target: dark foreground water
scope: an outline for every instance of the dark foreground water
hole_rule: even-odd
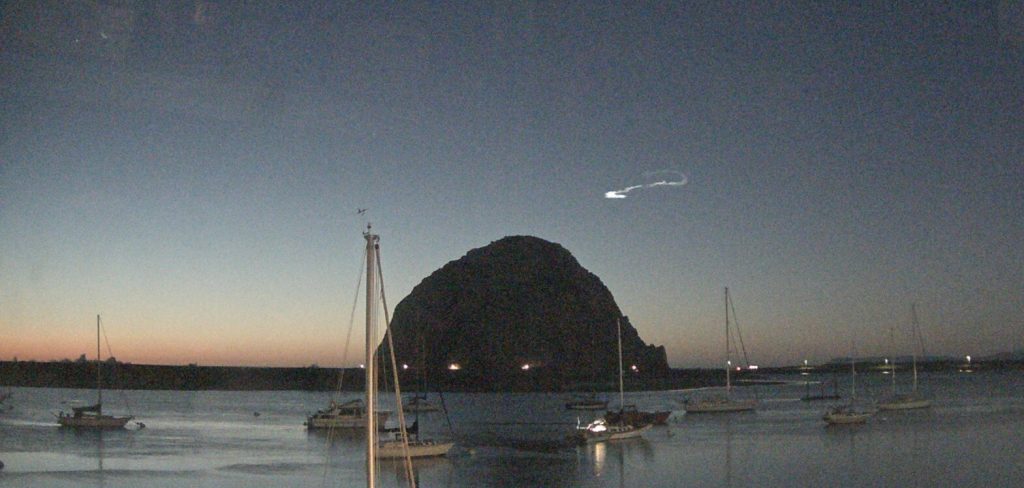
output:
[[[678,401],[696,392],[650,392],[627,394],[627,400],[645,408],[674,410],[669,426],[652,429],[643,440],[576,447],[564,440],[576,424],[577,414],[563,410],[563,394],[445,394],[450,413],[451,431],[443,414],[434,413],[419,419],[424,436],[454,439],[458,444],[449,457],[415,462],[421,487],[501,486],[516,487],[788,486],[953,486],[1016,487],[1024,477],[1024,373],[925,374],[922,384],[935,400],[934,408],[922,411],[880,414],[864,426],[827,428],[820,418],[828,403],[798,401],[805,388],[796,376],[792,384],[743,388],[742,394],[760,397],[763,406],[757,413],[685,416]],[[81,390],[14,388],[11,409],[0,414],[0,486],[115,487],[194,487],[365,486],[363,444],[359,437],[328,439],[324,434],[308,433],[301,424],[306,414],[326,404],[330,394],[299,392],[109,392],[108,406],[119,414],[125,407],[123,397],[146,429],[98,433],[63,430],[56,426],[52,412],[93,401],[93,392]],[[402,486],[399,465],[383,463],[380,478],[382,486]],[[888,378],[875,373],[862,377],[867,394],[882,395]]]

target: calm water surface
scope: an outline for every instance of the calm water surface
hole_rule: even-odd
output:
[[[449,457],[415,462],[421,486],[597,487],[704,486],[964,486],[1013,487],[1024,478],[1024,459],[1019,448],[1024,437],[1024,372],[924,375],[923,386],[935,399],[935,407],[923,411],[880,414],[863,426],[826,428],[820,418],[828,403],[798,401],[805,388],[796,376],[792,384],[746,387],[740,394],[761,398],[763,407],[755,413],[684,416],[679,401],[700,391],[627,393],[627,400],[643,408],[674,410],[669,426],[654,428],[641,440],[576,447],[564,440],[577,423],[577,413],[564,411],[562,394],[445,394],[452,429],[441,412],[420,417],[424,437],[455,439],[457,445]],[[7,465],[0,473],[0,486],[179,487],[364,486],[362,440],[357,436],[329,439],[321,433],[308,433],[302,425],[305,416],[328,402],[329,393],[285,392],[199,392],[137,391],[105,395],[107,408],[122,414],[128,406],[147,429],[97,433],[58,429],[52,413],[94,400],[89,390],[14,388],[13,406],[0,415],[0,459]],[[874,373],[860,377],[859,384],[868,395],[885,394],[888,378]],[[383,486],[402,486],[399,465],[384,462],[380,476]]]

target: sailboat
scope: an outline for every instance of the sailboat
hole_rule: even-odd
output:
[[[684,410],[688,413],[718,413],[748,411],[754,410],[757,405],[756,400],[737,400],[731,398],[731,372],[732,368],[730,338],[730,329],[729,310],[731,304],[728,287],[725,287],[725,318],[726,358],[725,372],[726,376],[726,388],[724,396],[707,397],[696,400],[686,400]]]
[[[584,426],[578,425],[574,437],[579,443],[588,443],[639,438],[645,432],[651,428],[651,424],[636,424],[627,422],[620,416],[617,422],[610,422],[605,418],[599,418]],[[620,406],[624,406],[624,387],[622,357],[621,322],[617,319],[619,369],[619,388]]]
[[[849,404],[841,405],[833,405],[823,416],[823,420],[829,425],[854,424],[861,424],[866,422],[875,412],[871,409],[863,409],[856,406],[856,375],[855,360],[853,354],[851,354],[850,362],[851,368],[851,391]]]
[[[100,316],[97,315],[97,394],[97,403],[93,405],[73,408],[71,413],[60,412],[58,416],[58,422],[60,426],[65,427],[87,429],[116,429],[123,428],[134,416],[114,416],[102,414],[102,361],[100,355]]]
[[[416,426],[416,439],[410,439],[401,402],[401,395],[391,334],[388,325],[387,309],[383,294],[383,279],[380,273],[379,236],[371,233],[369,225],[364,236],[367,242],[366,283],[366,404],[367,449],[368,463],[377,458],[406,458],[445,456],[455,444],[451,442],[440,442],[420,439]],[[378,440],[377,432],[378,418],[376,414],[377,378],[375,351],[376,347],[375,340],[377,332],[377,295],[378,291],[384,309],[385,317],[385,333],[388,341],[397,415],[399,425],[392,439]],[[411,473],[411,465],[407,463],[407,468]],[[378,289],[377,281],[381,282]]]
[[[425,350],[425,340],[421,335],[421,361],[420,366],[421,388],[421,392],[412,396],[403,403],[402,407],[405,412],[426,413],[439,411],[440,407],[435,404],[430,402],[427,398],[427,388]]]
[[[916,348],[912,348],[912,360],[913,384],[911,392],[904,394],[897,394],[896,383],[896,368],[894,357],[892,372],[892,393],[890,397],[878,404],[879,410],[906,410],[926,408],[931,406],[931,400],[923,397],[918,391],[918,381],[917,364],[916,360],[917,354]],[[920,342],[920,333],[916,313],[916,304],[911,304],[912,326],[912,336]]]

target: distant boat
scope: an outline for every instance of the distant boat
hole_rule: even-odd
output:
[[[875,412],[864,410],[859,410],[849,405],[839,405],[831,407],[824,415],[823,420],[830,425],[861,424],[865,423]]]
[[[841,405],[835,405],[829,408],[823,416],[823,420],[829,425],[859,424],[863,424],[875,413],[873,409],[858,407],[856,403],[856,372],[854,355],[851,353],[851,391],[849,403]]]
[[[721,413],[747,411],[753,411],[757,406],[756,400],[739,400],[731,398],[731,371],[732,367],[730,342],[731,338],[730,329],[729,311],[732,304],[729,294],[728,286],[725,290],[725,317],[726,357],[725,373],[726,377],[726,388],[724,396],[704,397],[696,400],[687,399],[684,403],[686,413]]]
[[[428,401],[426,394],[427,391],[425,349],[425,338],[421,335],[421,351],[420,376],[422,381],[420,393],[412,396],[403,403],[402,407],[405,412],[426,413],[442,410],[439,406]]]
[[[409,439],[408,444],[408,455],[412,458],[435,457],[445,456],[455,444],[451,442],[438,442],[430,440]],[[400,439],[389,440],[381,441],[378,447],[377,454],[377,458],[387,459],[402,458],[406,456],[406,449]]]
[[[59,426],[80,429],[117,429],[124,428],[129,421],[135,417],[131,416],[115,416],[103,414],[102,407],[102,361],[100,355],[100,316],[97,314],[97,358],[96,362],[97,368],[97,403],[93,405],[80,407],[73,407],[71,413],[60,412],[57,418]]]
[[[908,393],[902,394],[897,394],[896,371],[895,356],[893,359],[892,366],[892,392],[890,396],[878,404],[879,410],[906,410],[927,408],[931,406],[931,400],[921,395],[918,391],[918,377],[916,361],[917,353],[916,347],[912,347],[912,360],[913,382],[912,390]],[[916,307],[913,303],[911,306],[912,324],[912,335],[917,342],[922,345],[922,354],[923,352],[923,342],[921,339],[916,313]]]
[[[607,408],[608,401],[599,399],[594,393],[589,395],[576,395],[564,404],[567,410],[602,410]]]
[[[366,426],[366,406],[363,400],[357,399],[342,403],[331,400],[328,407],[308,416],[305,424],[308,429],[360,429]],[[374,412],[381,426],[388,418],[390,412],[382,411]]]
[[[638,427],[626,423],[612,424],[608,423],[604,418],[599,418],[584,426],[577,426],[576,440],[582,443],[594,443],[598,442],[624,440],[637,438],[641,438],[643,433],[653,427],[649,424]]]
[[[575,440],[581,443],[590,443],[640,438],[642,434],[651,428],[651,424],[637,424],[628,422],[621,415],[617,423],[611,423],[605,418],[599,418],[584,426],[578,424],[574,436]],[[621,328],[621,322],[617,320],[619,371],[619,387],[620,405],[624,406],[624,391]]]

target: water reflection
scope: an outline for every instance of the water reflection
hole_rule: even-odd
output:
[[[733,471],[732,460],[733,423],[726,423],[726,426],[724,436],[724,460],[725,458],[724,467],[723,486],[728,487],[732,486]]]
[[[860,454],[857,449],[857,437],[863,435],[862,430],[869,429],[871,425],[853,424],[848,425],[831,425],[824,429],[827,457],[839,461],[833,467],[833,477],[846,482],[840,484],[851,486],[863,486],[863,478],[861,464],[857,462]]]
[[[642,467],[652,461],[653,455],[652,445],[646,438],[612,442],[601,442],[585,445],[578,448],[581,454],[580,459],[582,467],[589,467],[589,473],[582,473],[585,478],[592,478],[602,480],[617,480],[617,486],[631,486],[637,483],[626,483],[636,478]]]

